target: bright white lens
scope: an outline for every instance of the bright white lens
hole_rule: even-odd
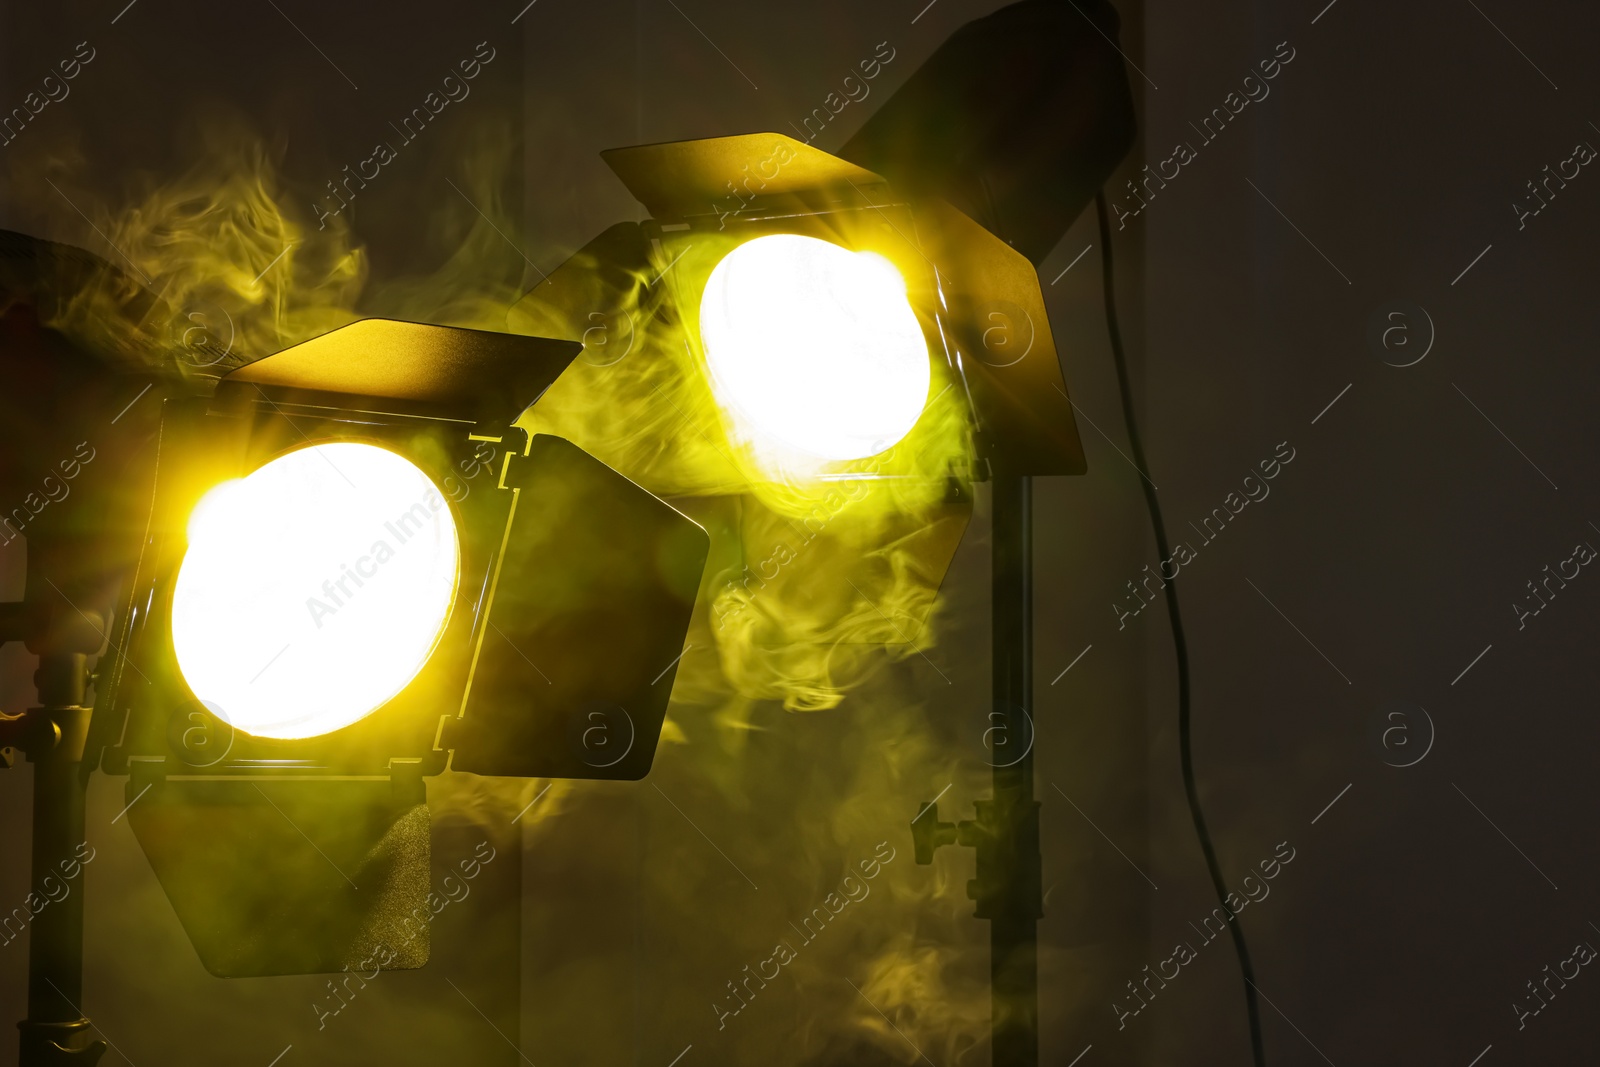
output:
[[[172,635],[178,666],[197,699],[245,734],[281,739],[317,736],[354,723],[390,700],[413,679],[430,655],[449,616],[458,578],[459,550],[453,512],[429,477],[407,459],[374,445],[345,442],[311,446],[280,456],[245,477],[213,488],[194,509],[188,527],[188,549],[177,577],[172,608]]]
[[[788,234],[757,237],[733,249],[713,269],[701,300],[699,325],[716,398],[757,432],[827,462],[860,459],[883,451],[901,440],[917,422],[926,403],[932,374],[926,340],[908,299],[904,279],[889,261],[874,253],[852,251],[820,239]]]

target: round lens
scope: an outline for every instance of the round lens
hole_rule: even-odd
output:
[[[904,279],[890,261],[874,253],[852,251],[825,240],[788,234],[757,237],[730,251],[713,269],[701,299],[700,326],[709,371],[718,401],[752,429],[819,460],[841,461],[865,458],[895,445],[914,427],[926,403],[932,375],[926,339],[908,299]]]
[[[459,549],[453,512],[429,477],[408,459],[371,444],[343,442],[308,446],[273,459],[247,476],[215,487],[198,503],[188,523],[188,547],[175,584],[171,619],[174,650],[184,679],[202,704],[241,731],[260,737],[288,739],[321,735],[354,723],[388,702],[408,684],[427,661],[449,617],[458,579]]]

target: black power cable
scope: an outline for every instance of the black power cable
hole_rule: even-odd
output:
[[[1104,192],[1096,193],[1097,216],[1102,245],[1103,288],[1108,332],[1119,385],[1122,409],[1131,450],[1141,476],[1141,483],[1161,561],[1172,557],[1156,492],[1145,473],[1148,468],[1135,417],[1129,374],[1116,313],[1110,226]],[[1189,810],[1217,899],[1226,910],[1227,891],[1199,799],[1194,775],[1191,740],[1190,683],[1188,656],[1174,579],[1168,581],[1163,575],[1165,598],[1169,613],[1176,659],[1178,688],[1178,725],[1181,771]],[[1265,1067],[1259,1008],[1253,970],[1240,921],[1235,916],[1229,927],[1243,977],[1254,1063],[1259,1067]]]

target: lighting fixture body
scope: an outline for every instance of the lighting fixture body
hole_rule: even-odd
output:
[[[564,369],[578,348],[566,342],[379,320],[364,320],[234,371],[209,399],[170,401],[162,423],[150,526],[108,686],[104,733],[104,768],[113,773],[236,775],[388,775],[398,762],[427,775],[454,769],[504,775],[638,779],[649,770],[706,552],[704,530],[566,441],[523,433],[512,422]],[[629,742],[625,755],[591,753],[582,740],[597,707]],[[413,613],[392,623],[403,662],[369,636],[389,610]],[[263,587],[261,573],[284,568],[292,551],[319,557],[316,565],[283,570],[287,591]],[[316,513],[283,515],[297,488],[326,494]],[[330,528],[325,514],[342,512],[360,518],[353,532]],[[270,700],[252,700],[254,688],[287,667]],[[203,657],[208,650],[230,661],[221,683]],[[237,632],[206,633],[208,608],[219,627],[233,621]],[[254,625],[269,610],[285,620],[281,629]],[[341,634],[335,627],[346,612],[362,624]],[[218,529],[240,540],[232,561]],[[242,714],[230,716],[224,697],[235,693]],[[602,636],[605,644],[585,649],[575,639]],[[302,707],[292,706],[297,685],[305,688]],[[259,603],[232,602],[254,590]]]
[[[828,623],[859,607],[859,591],[883,584],[870,568],[894,566],[900,584],[888,643],[915,642],[971,515],[971,483],[998,474],[1077,474],[1086,467],[1036,272],[1029,261],[965,215],[936,199],[910,200],[872,172],[781,134],[754,134],[608,150],[605,160],[650,214],[646,221],[613,225],[529,292],[510,314],[513,330],[582,341],[583,397],[552,390],[548,411],[599,394],[618,398],[558,425],[559,430],[650,490],[685,502],[722,543],[715,566],[722,593],[709,605],[714,625],[766,609],[816,624],[786,626],[772,641],[836,640]],[[768,425],[719,378],[719,335],[729,316],[759,322],[763,304],[777,362],[793,366],[805,358],[796,336],[820,345],[827,319],[838,321],[828,284],[816,284],[794,260],[767,270],[781,291],[754,294],[755,307],[735,310],[735,295],[722,279],[766,244],[826,244],[838,259],[891,268],[919,337],[926,369],[897,391],[893,374],[852,373],[840,353],[905,357],[905,331],[877,328],[875,341],[899,347],[886,355],[852,337],[815,357],[819,380],[758,383],[758,403],[780,409]],[[889,385],[879,451],[827,399],[874,381]],[[850,582],[807,582],[821,556]],[[649,406],[618,420],[613,410],[642,395]],[[871,426],[872,403],[859,404],[853,424]],[[846,503],[864,493],[874,501],[863,509]],[[810,565],[786,565],[806,553]]]
[[[686,346],[696,370],[710,385],[716,376],[701,330],[708,283],[723,266],[777,236],[810,238],[887,261],[899,276],[927,348],[929,385],[926,408],[888,464],[870,462],[871,457],[785,465],[780,442],[777,475],[838,479],[892,475],[981,481],[1000,469],[1014,474],[1078,474],[1086,467],[1036,272],[1026,258],[958,211],[937,199],[909,201],[876,174],[781,134],[755,134],[610,150],[602,156],[652,216],[643,222],[615,224],[546,278],[513,309],[509,321],[516,331],[585,342],[584,361],[601,368],[664,357],[650,339],[669,337]],[[606,451],[604,434],[634,431],[595,423],[594,449],[625,474],[658,491],[683,490],[684,478],[668,471],[678,451],[701,444],[663,433],[635,458]],[[913,461],[930,420],[945,403],[956,408],[970,460],[958,470]],[[775,299],[788,316],[770,327],[776,333],[811,326],[795,317],[795,301]],[[720,448],[740,448],[739,420],[725,417]],[[725,477],[724,491],[739,492],[750,471]]]
[[[707,281],[730,253],[771,235],[807,236],[888,260],[903,279],[907,298],[924,333],[930,364],[929,412],[948,386],[970,430],[973,467],[959,474],[983,480],[998,469],[1017,474],[1079,474],[1086,468],[1036,273],[1028,260],[953,207],[934,199],[909,200],[877,174],[781,134],[754,134],[611,150],[602,155],[653,217],[639,226],[649,271],[670,289],[670,305],[693,345],[703,346],[699,313]],[[945,473],[912,467],[877,472],[939,477]],[[773,324],[774,331],[798,326],[792,321]],[[524,303],[538,301],[539,288]]]
[[[527,434],[514,423],[563,371],[580,347],[569,342],[382,320],[363,320],[226,373],[211,397],[166,401],[160,423],[149,524],[111,650],[102,660],[85,760],[128,778],[128,819],[205,968],[223,977],[422,967],[429,955],[430,835],[423,777],[447,770],[501,776],[640,779],[652,763],[708,548],[704,529],[562,438]]]

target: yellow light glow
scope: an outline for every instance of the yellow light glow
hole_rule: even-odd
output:
[[[305,447],[273,459],[244,478],[216,486],[196,505],[188,525],[188,546],[173,593],[172,638],[180,671],[199,701],[240,731],[260,737],[288,739],[321,735],[354,723],[391,700],[426,663],[449,617],[458,579],[459,547],[452,510],[427,475],[407,459],[372,444],[341,442]]]
[[[892,263],[875,253],[851,251],[826,240],[783,233],[755,238],[733,249],[713,269],[700,302],[700,330],[713,387],[719,402],[755,431],[816,459],[835,461],[862,459],[894,446],[913,428],[926,404],[932,375],[926,340],[907,297],[905,281]]]

